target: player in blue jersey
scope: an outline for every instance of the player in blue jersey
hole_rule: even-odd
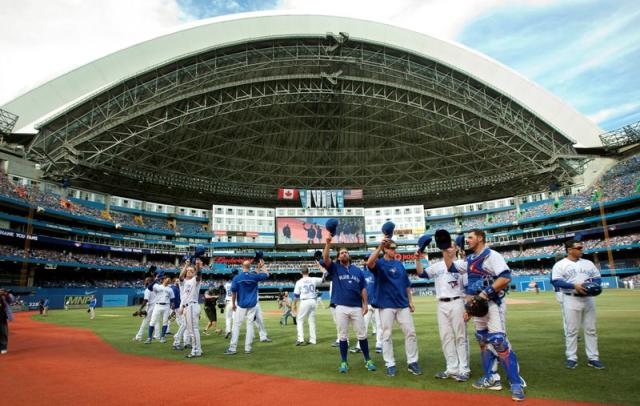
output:
[[[519,373],[519,367],[516,355],[512,349],[506,335],[505,317],[506,307],[504,300],[504,290],[508,287],[511,280],[511,272],[502,255],[486,246],[484,230],[473,229],[466,238],[468,248],[473,253],[467,257],[467,269],[468,283],[465,293],[470,296],[479,295],[485,299],[489,300],[489,312],[483,317],[474,317],[474,323],[476,330],[476,338],[479,342],[481,353],[481,359],[484,375],[480,379],[473,383],[473,388],[482,389],[501,390],[501,381],[494,379],[492,369],[494,358],[489,346],[497,352],[499,360],[505,371],[511,385],[512,399],[516,401],[521,401],[525,399],[524,388],[525,384]]]
[[[366,368],[370,371],[375,371],[376,367],[370,357],[366,329],[364,323],[364,316],[368,311],[366,284],[365,278],[361,269],[351,263],[348,250],[344,248],[338,249],[338,258],[335,262],[331,260],[330,255],[332,237],[327,237],[323,252],[323,265],[332,281],[331,303],[335,305],[335,319],[339,334],[339,344],[341,356],[341,363],[338,371],[345,374],[349,369],[347,361],[348,349],[348,329],[350,323],[355,332],[363,354]]]
[[[241,323],[246,320],[245,354],[251,353],[254,334],[254,330],[253,323],[256,316],[256,308],[258,301],[258,282],[268,279],[269,273],[262,258],[260,259],[256,268],[257,273],[251,272],[251,261],[247,260],[242,263],[242,272],[233,279],[231,287],[232,297],[232,309],[234,312],[232,334],[229,348],[225,351],[224,355],[233,355],[237,353],[236,349],[239,337]]]
[[[95,309],[97,305],[97,300],[95,296],[92,296],[88,304],[88,312],[91,320],[95,319]]]
[[[368,257],[367,266],[375,276],[375,301],[372,306],[379,308],[382,330],[382,351],[388,376],[394,377],[397,373],[391,336],[394,321],[398,322],[405,337],[405,349],[408,366],[408,371],[415,375],[421,375],[422,371],[418,364],[418,349],[415,328],[411,313],[415,312],[409,278],[406,270],[401,262],[396,259],[397,244],[389,238],[384,237],[375,252]],[[384,250],[384,255],[380,260],[376,254]]]

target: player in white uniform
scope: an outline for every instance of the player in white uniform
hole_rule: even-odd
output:
[[[323,282],[321,277],[309,277],[309,269],[304,267],[302,271],[302,278],[297,281],[294,288],[294,296],[293,309],[295,314],[297,314],[297,339],[296,346],[304,345],[304,324],[308,317],[309,329],[309,344],[316,344],[316,324],[315,315],[317,304],[317,297],[316,288]]]
[[[192,348],[190,354],[185,355],[188,358],[202,357],[202,353],[199,329],[199,318],[201,310],[198,302],[201,282],[201,275],[200,270],[202,263],[200,259],[196,259],[195,266],[191,265],[187,259],[179,277],[182,281],[184,296],[181,297],[181,303],[179,311],[185,315],[185,319],[186,325],[192,340]]]
[[[457,245],[451,241],[451,247],[442,250],[443,260],[431,265],[427,270],[423,270],[423,265],[420,261],[416,262],[416,269],[418,276],[428,279],[433,279],[435,287],[438,306],[437,316],[442,349],[446,362],[446,370],[437,373],[435,378],[444,379],[452,377],[458,382],[468,381],[470,373],[468,355],[468,345],[466,323],[464,319],[464,294],[462,288],[462,281],[466,263],[462,260],[456,260]],[[421,259],[423,254],[417,251],[416,256]]]
[[[599,271],[591,261],[582,258],[584,245],[580,242],[575,240],[570,240],[565,243],[567,257],[557,262],[554,266],[552,272],[552,282],[556,288],[560,288],[564,296],[563,307],[567,330],[565,339],[566,345],[566,367],[572,369],[577,367],[577,344],[580,327],[584,328],[585,348],[588,361],[587,365],[597,369],[605,369],[604,365],[600,362],[597,343],[595,298],[585,295],[586,291],[582,285],[586,282],[601,282],[601,275]]]
[[[225,295],[225,337],[226,339],[230,338],[232,331],[234,311],[233,312],[232,294],[231,287],[233,278],[238,274],[238,270],[234,270],[231,274],[231,279],[224,283]]]
[[[155,293],[147,289],[147,286],[153,282],[153,278],[147,277],[144,282],[144,287],[143,302],[139,310],[146,309],[146,315],[141,322],[139,329],[133,340],[136,341],[141,341],[144,333],[148,328],[152,313],[155,299]]]
[[[176,322],[178,325],[178,330],[174,336],[172,348],[175,350],[181,350],[187,346],[191,346],[191,338],[188,331],[186,327],[186,321],[184,313],[181,311],[179,311],[183,294],[183,284],[179,278],[174,278],[173,284],[178,290],[177,296],[174,288],[174,294],[176,297]]]
[[[155,303],[150,321],[148,337],[144,344],[151,344],[153,339],[153,334],[156,327],[161,330],[159,341],[161,343],[166,342],[165,336],[167,329],[169,316],[172,309],[175,297],[173,291],[169,286],[171,279],[169,276],[163,276],[161,285],[158,278],[147,289],[155,292]]]

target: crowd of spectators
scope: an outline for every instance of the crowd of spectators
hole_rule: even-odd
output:
[[[50,209],[65,212],[74,215],[78,215],[90,217],[104,221],[109,221],[115,224],[148,229],[152,230],[177,231],[183,234],[201,233],[205,231],[201,223],[179,222],[172,222],[167,219],[158,218],[147,216],[142,216],[120,212],[116,210],[105,211],[79,203],[70,201],[64,197],[52,192],[47,193],[42,191],[37,187],[18,185],[11,181],[5,173],[0,172],[0,193],[6,196],[22,200],[33,205],[37,208]]]

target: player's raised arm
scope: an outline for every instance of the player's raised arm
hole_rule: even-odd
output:
[[[323,258],[324,265],[327,270],[330,263],[331,263],[330,252],[331,247],[330,246],[332,242],[332,237],[330,236],[331,237],[327,237],[325,241],[325,245],[323,249]]]
[[[379,245],[369,256],[367,262],[367,268],[373,273],[377,273],[376,267],[376,263],[378,259],[379,255],[380,252],[383,251],[385,246],[388,241],[386,237],[381,240],[381,241]]]
[[[190,264],[190,261],[187,259],[183,264],[179,277],[179,280],[183,282],[186,277],[187,271]]]
[[[428,275],[424,275],[425,272],[424,267],[421,260],[425,254],[423,252],[417,251],[416,250],[415,257],[415,262],[416,272],[418,276],[423,277],[428,277]]]

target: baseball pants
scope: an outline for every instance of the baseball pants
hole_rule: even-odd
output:
[[[254,327],[253,325],[256,313],[256,306],[248,308],[237,307],[234,316],[231,340],[229,347],[229,351],[236,351],[240,332],[240,327],[243,321],[246,321],[245,348],[245,352],[251,352],[254,333]]]
[[[332,318],[336,327],[336,341],[337,343],[340,339],[340,335],[337,321],[336,316],[336,312],[335,307],[330,307],[330,311],[332,316]]]
[[[446,363],[446,373],[450,375],[466,374],[470,372],[468,359],[469,351],[466,324],[464,320],[464,303],[462,299],[458,299],[447,302],[438,301],[438,323],[442,349]]]
[[[379,309],[382,328],[382,341],[383,357],[386,367],[395,366],[395,362],[393,346],[391,335],[394,321],[397,321],[405,337],[405,348],[407,363],[410,364],[418,361],[418,350],[416,334],[413,319],[409,307],[405,308],[389,308]]]
[[[135,337],[136,340],[141,340],[144,334],[145,335],[150,323],[151,318],[153,311],[154,305],[147,305],[147,314],[141,322],[140,327]],[[154,337],[159,338],[160,331],[158,329],[154,329]]]
[[[567,332],[567,325],[564,308],[564,296],[565,296],[563,292],[559,291],[560,292],[555,292],[557,301],[560,305],[561,309],[561,313],[563,326],[563,330],[565,338],[566,340]]]
[[[368,328],[370,323],[375,331],[376,341],[376,348],[382,348],[382,330],[379,313],[378,309],[368,305],[368,313],[364,316],[364,320],[366,331],[368,337]],[[360,348],[359,340],[355,347]]]
[[[178,331],[175,333],[174,338],[173,345],[176,346],[180,345],[181,343],[185,345],[191,342],[188,329],[187,331],[185,314],[184,309],[179,309],[176,313],[176,322],[178,325]]]
[[[315,299],[301,299],[298,310],[297,321],[297,342],[304,342],[304,323],[308,318],[309,332],[309,342],[312,344],[316,344],[316,323],[315,316],[317,303]]]
[[[230,301],[225,303],[225,334],[230,333],[232,332],[233,322],[234,313],[233,311],[232,304]]]
[[[259,337],[261,341],[268,339],[268,335],[266,329],[263,316],[259,302],[255,307],[256,311],[255,316],[255,323],[259,333]]]
[[[7,350],[8,348],[9,329],[8,324],[8,319],[3,315],[1,316],[0,317],[0,350]]]
[[[186,326],[189,333],[188,334],[191,338],[191,343],[192,347],[191,354],[194,355],[201,355],[202,353],[200,336],[199,329],[199,321],[201,309],[199,304],[195,302],[186,304],[183,310],[185,317]]]
[[[154,307],[150,322],[150,326],[153,326],[157,330],[161,331],[162,327],[167,324],[170,313],[170,308],[168,304],[162,305],[157,303]]]
[[[362,307],[356,307],[337,305],[335,309],[335,316],[337,328],[338,329],[339,341],[348,341],[348,329],[350,323],[355,332],[358,340],[363,340],[367,338],[366,329],[364,322],[364,318],[362,314]]]
[[[89,308],[89,311],[90,319],[95,319],[95,308],[91,308],[93,307]]]
[[[580,327],[583,326],[586,355],[589,360],[599,360],[599,355],[597,342],[596,321],[596,310],[594,297],[578,297],[565,295],[563,306],[567,325],[566,344],[566,358],[569,360],[577,361],[577,344]]]

